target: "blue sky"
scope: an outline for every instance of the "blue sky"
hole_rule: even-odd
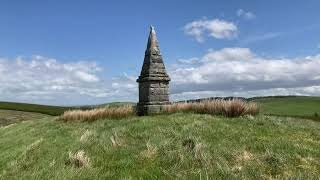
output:
[[[289,94],[320,95],[319,73],[313,70],[309,61],[315,65],[319,64],[320,44],[319,1],[314,0],[304,1],[275,0],[265,1],[184,1],[180,0],[116,1],[75,1],[31,0],[27,1],[3,0],[0,7],[0,75],[7,77],[0,80],[3,96],[0,100],[69,105],[74,104],[91,104],[114,101],[136,101],[136,86],[133,81],[139,74],[143,60],[150,23],[155,26],[161,49],[169,74],[173,77],[172,88],[172,99],[181,99],[211,96],[236,95],[250,96],[257,95]],[[219,75],[215,68],[231,64],[242,68],[231,71],[232,77],[226,79],[224,84],[215,80]],[[257,71],[252,75],[247,68],[259,69],[264,66],[270,70],[263,72]],[[184,73],[191,74],[190,82],[179,79]],[[204,67],[210,67],[204,75],[196,73]],[[9,72],[9,68],[17,68],[17,73]],[[254,63],[247,63],[245,59],[254,59]],[[37,78],[46,72],[46,79]],[[68,67],[77,67],[72,73]],[[296,70],[292,67],[308,67]],[[292,83],[286,83],[287,79],[292,79]],[[48,62],[55,64],[49,67]],[[239,79],[239,71],[243,77]],[[237,84],[231,87],[227,84]],[[47,80],[47,84],[40,83]],[[58,73],[61,77],[56,79]],[[259,73],[264,74],[259,78]],[[284,63],[290,63],[283,67]],[[260,85],[270,83],[266,86]],[[245,57],[242,62],[241,57]]]

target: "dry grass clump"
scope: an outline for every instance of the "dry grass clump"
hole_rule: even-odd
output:
[[[151,159],[155,157],[157,153],[158,150],[156,146],[154,146],[148,141],[146,144],[146,150],[142,151],[141,154],[144,158]]]
[[[124,118],[130,116],[134,114],[134,107],[132,106],[128,105],[126,106],[114,107],[98,108],[90,110],[72,110],[64,112],[64,114],[59,117],[58,120],[69,121],[73,121],[77,120],[84,121],[94,121],[100,119],[109,119]]]
[[[83,150],[79,150],[81,151],[78,151],[74,153],[69,152],[69,157],[67,163],[66,161],[66,165],[70,165],[78,168],[85,167],[89,167],[90,165],[90,158],[87,156],[86,155],[84,151]]]
[[[112,145],[112,146],[117,147],[123,146],[124,144],[124,143],[123,139],[119,137],[117,132],[115,130],[110,137],[110,138]]]
[[[89,137],[93,134],[91,130],[90,132],[88,129],[82,134],[84,135],[81,135],[80,140],[80,142],[84,142],[88,141]]]
[[[238,117],[244,115],[256,115],[258,114],[260,110],[260,106],[257,104],[253,102],[247,102],[239,99],[236,99],[232,100],[219,100],[207,101],[191,103],[177,103],[170,105],[166,106],[163,111],[167,113],[186,112],[190,112],[202,114],[220,115],[228,117]]]

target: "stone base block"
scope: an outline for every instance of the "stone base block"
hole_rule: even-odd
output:
[[[160,113],[161,111],[166,105],[149,105],[141,104],[137,104],[137,115],[142,116],[154,114]]]

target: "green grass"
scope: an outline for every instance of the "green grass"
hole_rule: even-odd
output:
[[[228,118],[203,115],[181,113],[177,114],[142,117],[133,117],[117,120],[100,120],[92,123],[80,122],[70,122],[66,123],[55,120],[55,117],[45,115],[59,115],[69,108],[63,107],[15,103],[0,102],[0,109],[10,109],[0,111],[0,179],[122,179],[130,178],[155,179],[163,178],[170,179],[200,179],[209,177],[211,179],[265,179],[269,178],[286,179],[294,178],[305,179],[317,179],[320,175],[320,122],[302,119],[306,118],[320,120],[313,115],[317,112],[320,116],[320,97],[268,97],[253,100],[261,103],[262,111],[261,115],[257,117]],[[88,166],[80,168],[71,163],[69,155],[83,150],[90,161]],[[114,103],[107,106],[119,106],[127,103]],[[266,115],[272,114],[280,117]],[[291,116],[299,118],[284,117]]]
[[[12,110],[30,112],[35,112],[50,115],[55,115],[53,116],[60,115],[65,111],[73,108],[69,107],[51,106],[45,105],[31,104],[23,103],[5,102],[0,102],[0,109],[8,110]]]
[[[154,179],[201,179],[205,178],[216,179],[262,179],[275,178],[282,179],[286,178],[317,179],[320,175],[320,123],[315,121],[282,117],[265,116],[236,118],[230,119],[208,115],[186,114],[180,114],[149,116],[145,117],[133,117],[117,120],[101,120],[90,123],[82,122],[72,122],[66,123],[55,120],[51,117],[28,121],[0,128],[0,179],[127,179],[131,178]],[[69,152],[73,153],[82,149],[90,160],[89,166],[80,168],[73,166],[69,163]]]
[[[262,112],[265,114],[269,114],[276,115],[285,116],[302,117],[315,119],[320,120],[320,97],[305,97],[300,96],[296,97],[272,97],[257,99],[255,101],[260,103],[262,108]],[[315,117],[316,112],[318,115],[318,117]]]

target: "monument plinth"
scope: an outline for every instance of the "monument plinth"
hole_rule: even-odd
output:
[[[155,31],[151,25],[146,51],[145,52],[144,62],[142,68],[141,73],[137,81],[139,84],[139,101],[137,105],[137,115],[146,115],[160,112],[162,108],[166,105],[170,104],[169,99],[169,83],[170,79],[166,71],[163,61]]]

